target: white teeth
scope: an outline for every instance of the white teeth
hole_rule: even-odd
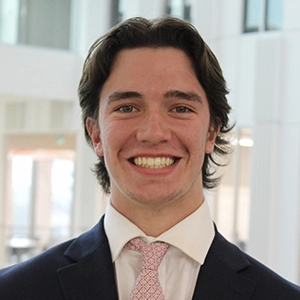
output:
[[[161,164],[161,158],[158,157],[154,159],[154,165],[156,166],[160,166]]]
[[[170,166],[174,163],[174,159],[169,157],[158,157],[154,158],[150,157],[137,157],[135,158],[134,159],[134,163],[135,165],[147,168],[162,168]]]

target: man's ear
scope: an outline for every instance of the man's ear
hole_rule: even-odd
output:
[[[103,152],[102,143],[100,135],[100,129],[97,121],[90,117],[88,117],[85,122],[86,128],[92,141],[93,147],[98,157],[103,156]]]
[[[207,154],[209,154],[213,152],[214,151],[214,147],[216,138],[218,135],[220,131],[220,126],[218,125],[211,125],[208,132],[207,137],[205,152]]]

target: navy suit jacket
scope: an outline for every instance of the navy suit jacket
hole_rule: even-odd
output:
[[[0,300],[59,300],[63,299],[82,300],[117,300],[118,298],[113,264],[107,238],[104,230],[103,217],[94,228],[75,239],[56,246],[25,262],[0,271]],[[270,300],[274,299],[287,300],[300,300],[300,288],[288,282],[258,262],[241,251],[222,237],[216,230],[216,234],[204,264],[201,268],[197,281],[193,299],[210,300],[232,300],[253,299]],[[188,300],[186,299],[169,299],[173,300]]]

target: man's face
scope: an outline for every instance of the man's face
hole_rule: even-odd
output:
[[[112,67],[111,73],[104,85],[100,95],[99,126],[90,126],[90,133],[98,156],[104,156],[106,165],[111,181],[111,199],[113,206],[122,212],[132,205],[142,205],[146,207],[161,207],[179,201],[202,201],[202,177],[201,170],[205,153],[213,152],[214,142],[218,131],[211,127],[208,102],[204,91],[197,79],[190,60],[183,51],[172,48],[137,48],[128,50],[123,50],[118,54]]]

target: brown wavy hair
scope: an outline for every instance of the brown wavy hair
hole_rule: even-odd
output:
[[[220,126],[220,131],[215,142],[214,151],[210,154],[205,154],[202,170],[203,182],[204,188],[210,189],[216,187],[220,178],[213,176],[216,172],[212,167],[213,165],[220,166],[221,164],[216,161],[216,156],[224,156],[230,152],[230,143],[226,135],[234,127],[229,125],[229,113],[231,109],[226,97],[228,92],[221,68],[215,56],[194,27],[189,23],[180,19],[172,17],[166,17],[150,20],[138,17],[129,19],[119,24],[112,28],[104,35],[95,41],[91,47],[84,64],[81,78],[78,89],[78,94],[81,108],[86,140],[92,147],[92,142],[87,130],[85,123],[87,118],[91,117],[96,120],[98,119],[98,114],[101,89],[110,74],[111,68],[117,54],[124,49],[131,49],[144,47],[157,48],[161,48],[172,47],[184,51],[191,60],[197,76],[198,80],[205,91],[208,100],[210,113],[210,123],[216,126]],[[95,166],[94,171],[99,182],[106,193],[110,192],[110,179],[105,165],[105,161],[104,157],[100,157]]]

